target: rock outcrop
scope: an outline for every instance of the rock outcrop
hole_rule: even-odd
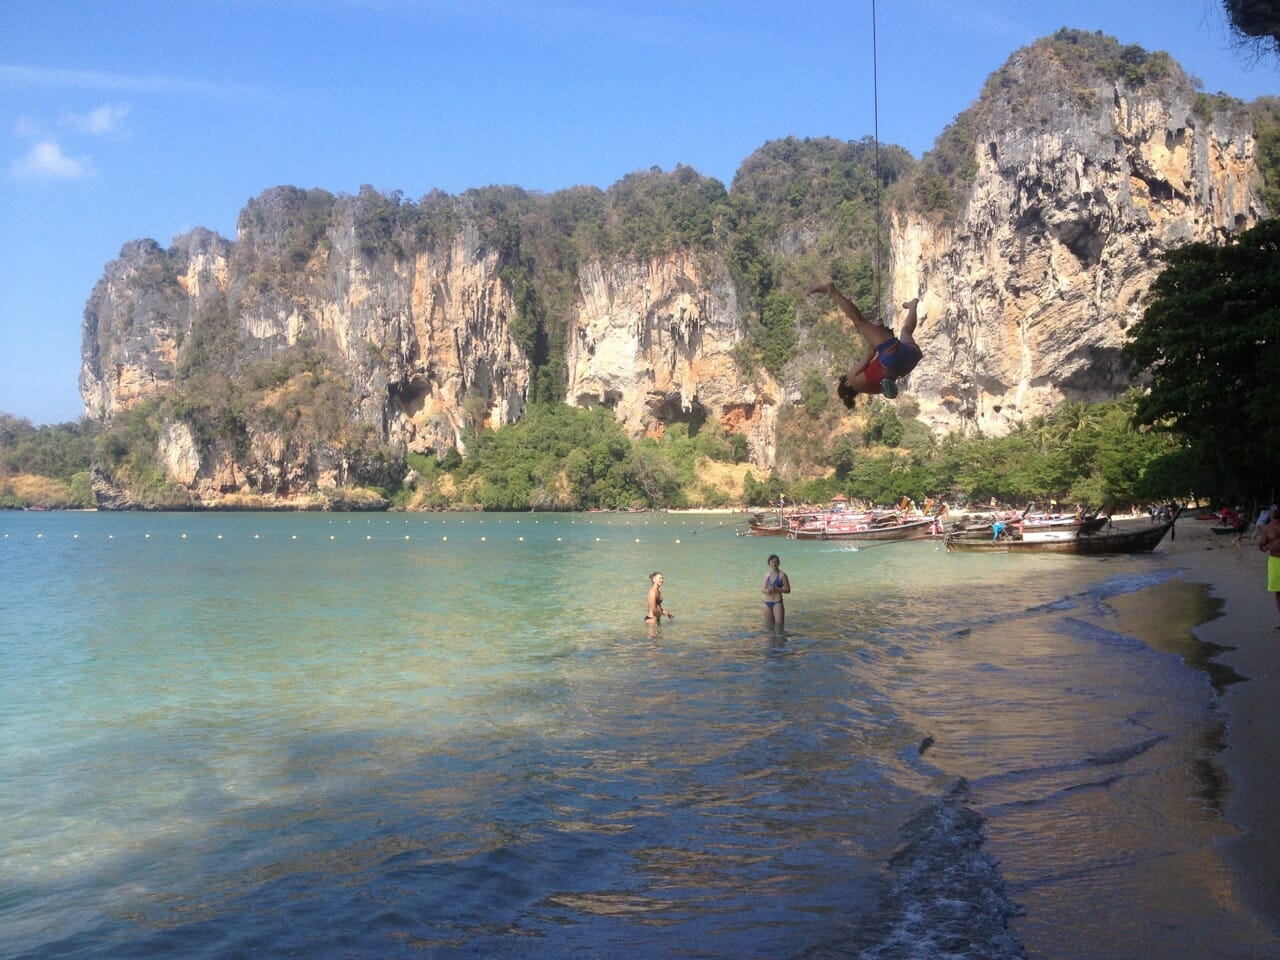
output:
[[[377,486],[403,469],[387,451],[462,452],[476,431],[521,419],[540,363],[527,300],[529,267],[485,217],[459,208],[432,223],[412,222],[399,200],[366,188],[354,197],[280,187],[248,203],[233,242],[201,229],[161,246],[135,240],[109,265],[85,307],[81,387],[87,415],[106,420],[147,402],[160,404],[159,458],[170,480],[202,503],[253,490],[287,498],[362,482]],[[1139,319],[1162,252],[1184,241],[1219,241],[1263,219],[1251,121],[1241,103],[1202,96],[1171,60],[1159,83],[1094,72],[1083,85],[1044,41],[1015,54],[961,119],[974,172],[949,216],[896,206],[889,225],[893,301],[921,294],[926,317],[917,334],[926,356],[906,385],[932,428],[999,434],[1066,399],[1093,401],[1115,397],[1130,384],[1119,354],[1126,328]],[[732,238],[721,246],[575,260],[558,317],[565,402],[611,408],[632,436],[659,435],[673,422],[713,420],[745,438],[752,463],[766,469],[774,464],[776,418],[783,405],[797,403],[801,372],[834,366],[818,339],[802,336],[782,383],[763,370],[743,370],[742,343],[758,319],[730,272]],[[253,388],[252,403],[169,402],[175,382],[195,376],[206,393]],[[213,408],[236,411],[234,429],[208,423]],[[809,223],[781,233],[785,237],[813,236]]]
[[[1187,241],[1217,242],[1254,224],[1267,213],[1259,197],[1252,125],[1242,105],[1209,110],[1186,76],[1171,61],[1158,88],[1100,81],[1067,97],[1073,81],[1053,57],[1031,47],[1010,59],[973,112],[975,179],[960,218],[946,226],[921,216],[899,216],[892,228],[895,296],[899,302],[921,291],[928,318],[916,335],[926,354],[910,381],[927,421],[939,429],[980,429],[988,435],[1004,435],[1016,422],[1049,412],[1065,398],[1093,402],[1116,397],[1130,382],[1119,355],[1126,329],[1142,317],[1145,293],[1162,267],[1161,252]]]
[[[632,436],[659,434],[670,421],[715,419],[729,432],[745,434],[759,464],[772,462],[773,430],[780,391],[766,372],[746,380],[733,358],[733,348],[743,339],[744,321],[728,269],[721,260],[678,253],[645,261],[584,264],[579,275],[580,301],[569,325],[567,402],[586,408],[602,405],[610,407]]]

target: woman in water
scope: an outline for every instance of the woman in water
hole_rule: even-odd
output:
[[[648,612],[645,618],[646,623],[657,624],[664,615],[669,619],[673,619],[673,614],[664,610],[661,588],[664,581],[664,575],[660,572],[652,572],[649,577],[651,584],[648,594]]]
[[[789,579],[785,573],[780,570],[780,558],[775,553],[767,558],[769,571],[764,580],[762,591],[764,595],[765,613],[765,623],[779,628],[784,628],[785,614],[783,595],[791,592]]]

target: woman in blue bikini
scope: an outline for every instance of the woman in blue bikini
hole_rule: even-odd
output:
[[[783,595],[791,592],[789,579],[785,573],[780,570],[780,559],[775,553],[767,558],[769,572],[765,578],[762,590],[764,597],[766,625],[784,628],[785,612]]]
[[[847,409],[854,409],[857,394],[881,394],[887,399],[895,399],[899,393],[897,381],[910,373],[921,360],[922,354],[913,336],[918,323],[918,297],[903,304],[906,313],[900,333],[896,336],[885,326],[869,321],[855,304],[842,294],[831,281],[810,287],[808,294],[827,294],[851,321],[868,346],[860,362],[839,378],[836,392]]]

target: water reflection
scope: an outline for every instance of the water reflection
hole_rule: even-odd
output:
[[[1172,579],[1135,593],[1110,598],[1107,603],[1117,612],[1123,631],[1139,638],[1155,649],[1180,656],[1190,666],[1205,673],[1219,696],[1231,685],[1246,679],[1229,666],[1216,660],[1221,653],[1232,648],[1200,640],[1193,632],[1194,628],[1222,616],[1224,601],[1211,595],[1209,585],[1185,582],[1179,579]]]

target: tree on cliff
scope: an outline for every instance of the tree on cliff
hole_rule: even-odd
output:
[[[1280,413],[1274,387],[1280,377],[1280,220],[1270,220],[1242,233],[1224,245],[1189,244],[1166,254],[1166,267],[1153,284],[1144,318],[1132,328],[1124,351],[1136,374],[1150,375],[1150,391],[1138,402],[1137,422],[1171,430],[1185,443],[1173,462],[1165,464],[1164,477],[1180,473],[1184,487],[1166,490],[1167,496],[1193,492],[1223,496],[1272,496],[1280,477]]]

